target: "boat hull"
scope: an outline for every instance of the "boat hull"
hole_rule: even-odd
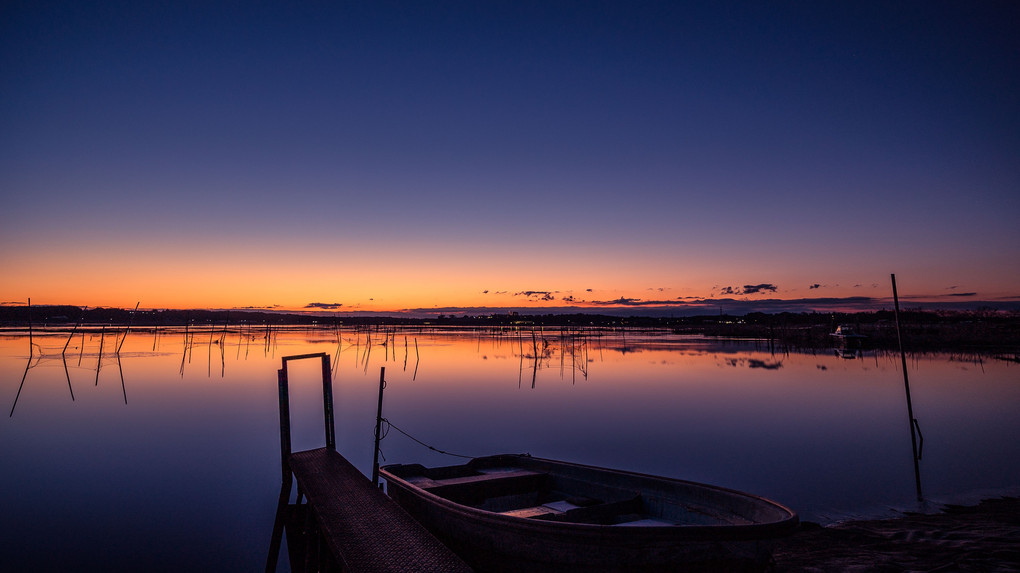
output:
[[[513,571],[756,571],[766,569],[771,559],[771,539],[792,533],[797,524],[797,516],[787,508],[755,496],[703,484],[522,456],[497,456],[476,459],[473,463],[492,464],[494,460],[555,477],[558,483],[582,479],[594,484],[591,490],[608,499],[613,491],[638,492],[644,510],[662,516],[662,505],[688,504],[692,507],[723,506],[744,516],[735,519],[740,524],[702,523],[663,525],[645,524],[649,518],[618,524],[561,522],[554,516],[532,518],[509,515],[505,512],[485,510],[438,495],[399,476],[412,473],[407,466],[388,466],[382,470],[391,497],[478,571],[506,572]],[[691,512],[692,520],[708,520],[702,513]],[[636,500],[622,500],[603,505],[635,504]],[[581,508],[573,511],[591,514],[599,508],[595,505],[591,511]],[[675,507],[665,512],[676,515]],[[432,491],[443,492],[441,485]]]

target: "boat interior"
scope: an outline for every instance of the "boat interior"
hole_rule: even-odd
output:
[[[418,464],[391,466],[386,470],[422,490],[465,506],[513,517],[586,524],[632,526],[707,525],[735,525],[753,523],[735,514],[722,514],[692,500],[683,500],[668,488],[649,488],[623,480],[619,483],[578,474],[577,466],[562,468],[555,466],[544,467],[539,463],[533,466],[509,456],[495,456],[487,459],[477,459],[466,465],[426,468]]]

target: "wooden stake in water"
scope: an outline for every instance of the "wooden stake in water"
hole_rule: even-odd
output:
[[[133,323],[134,318],[140,304],[140,300],[136,305],[135,309],[130,314],[129,322],[125,330],[123,338],[117,346],[116,353],[119,356],[122,347]]]
[[[373,467],[372,482],[375,486],[379,487],[379,455],[381,436],[381,430],[383,395],[385,384],[385,380],[384,375],[385,371],[385,367],[381,367],[380,376],[378,400],[377,413],[374,438],[374,452]]]
[[[66,360],[66,356],[62,355],[62,359],[63,365],[65,372],[65,377],[67,381],[72,401],[74,401],[73,388],[72,388],[70,379],[69,372]]]
[[[82,319],[85,318],[85,309],[90,307],[86,307],[82,309],[82,316],[79,317],[77,322],[74,323],[74,327],[70,329],[70,334],[67,335],[67,340],[62,351],[60,351],[60,357],[67,353],[67,346],[70,345],[70,341],[74,336],[74,332],[78,330],[78,327],[82,325]],[[68,366],[65,362],[64,367]]]
[[[416,352],[416,363],[414,371],[412,378],[412,381],[416,380],[416,375],[418,367],[420,360],[420,355],[418,350],[418,346],[416,337],[415,336],[414,341]]]
[[[96,380],[95,385],[98,386],[99,375],[102,363],[102,357],[105,338],[105,333],[106,325],[103,325],[99,350],[99,354],[97,363],[96,374]]]
[[[120,355],[118,352],[116,355],[119,373],[122,384],[122,391],[125,405],[129,404],[128,403],[126,392],[126,388],[121,361]]]
[[[917,438],[915,431],[917,421],[913,414],[911,397],[908,378],[907,365],[902,339],[899,315],[899,308],[895,274],[891,274],[891,279],[894,298],[895,320],[897,336],[900,351],[908,414],[908,423],[910,428],[916,488],[917,501],[923,501],[919,464],[919,460]]]
[[[27,311],[28,315],[29,335],[30,343],[30,353],[29,357],[30,361],[33,356],[34,349],[33,338],[33,334],[31,314],[31,300],[29,296],[28,301]]]
[[[9,417],[12,417],[25,382],[27,374],[30,369],[32,365],[32,356],[30,355],[28,359],[24,373],[16,395],[14,403],[10,412]]]

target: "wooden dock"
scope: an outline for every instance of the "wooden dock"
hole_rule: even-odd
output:
[[[283,368],[279,370],[283,480],[266,571],[275,571],[283,535],[286,530],[291,567],[293,571],[337,571],[357,573],[436,572],[471,572],[470,568],[454,553],[433,536],[340,454],[336,451],[333,430],[333,406],[329,358],[325,353],[283,358]],[[321,358],[323,365],[323,392],[326,447],[300,452],[290,453],[290,424],[287,361],[307,358]],[[298,485],[296,503],[290,502],[293,481]]]

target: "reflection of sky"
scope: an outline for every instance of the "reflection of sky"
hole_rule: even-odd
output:
[[[368,474],[380,366],[387,368],[384,414],[395,426],[440,449],[468,455],[516,452],[713,483],[771,497],[796,509],[807,520],[912,508],[914,486],[899,356],[869,352],[850,360],[828,351],[774,355],[752,342],[715,343],[683,337],[632,333],[559,341],[557,331],[535,336],[441,336],[410,329],[385,338],[383,334],[344,331],[339,354],[334,333],[295,331],[264,340],[264,332],[238,333],[198,330],[187,358],[182,334],[133,330],[121,353],[123,388],[115,354],[116,334],[107,330],[98,377],[100,333],[75,336],[67,351],[67,375],[60,356],[64,335],[41,336],[14,414],[0,422],[0,455],[5,461],[0,487],[18,493],[0,519],[0,527],[15,537],[5,547],[20,547],[17,555],[0,554],[5,563],[59,564],[60,555],[72,555],[85,570],[118,554],[178,569],[207,568],[210,558],[223,570],[252,570],[264,559],[279,483],[276,373],[282,356],[322,351],[340,359],[334,378],[338,448]],[[1002,439],[1020,432],[1014,408],[1020,398],[1011,364],[989,359],[969,361],[927,354],[910,359],[911,391],[925,440],[921,477],[927,494],[941,502],[982,490],[1000,492],[1020,486],[1020,452]],[[298,450],[323,444],[318,362],[290,363],[294,447]],[[0,337],[0,394],[12,405],[27,358],[27,337]],[[384,461],[446,465],[459,460],[428,451],[392,429],[383,442]],[[67,552],[54,552],[48,530],[57,519],[65,525]]]
[[[1012,42],[1017,8],[1010,3],[906,8],[877,3],[783,7],[748,4],[678,7],[670,2],[625,6],[423,6],[398,3],[355,6],[267,7],[122,6],[115,10],[72,3],[10,6],[0,27],[3,88],[0,93],[1,264],[17,271],[0,277],[2,300],[130,306],[300,306],[322,300],[362,309],[543,305],[512,294],[535,289],[587,301],[717,296],[726,287],[775,283],[777,298],[886,296],[888,272],[898,272],[909,292],[933,297],[972,292],[979,298],[1016,296],[1018,115],[1014,100],[1020,63]]]

